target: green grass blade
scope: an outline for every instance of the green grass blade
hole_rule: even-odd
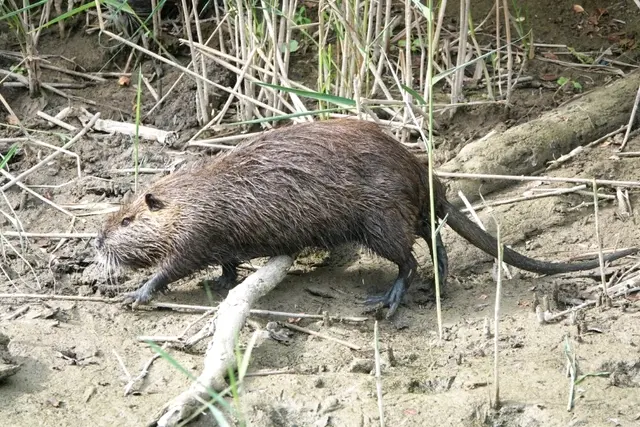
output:
[[[25,11],[30,10],[37,7],[47,3],[50,0],[41,0],[36,3],[27,6],[10,12],[4,15],[0,16],[0,21],[10,19],[20,14]],[[8,6],[4,5],[4,0],[0,2],[0,10],[8,9]]]
[[[411,88],[402,84],[401,85],[402,88],[416,99],[420,105],[426,105],[427,103],[424,99],[418,92]]]
[[[171,365],[190,379],[191,380],[196,382],[197,378],[181,365],[170,355],[163,349],[155,343],[151,341],[146,341],[147,344]],[[206,386],[207,393],[221,406],[230,413],[232,409],[228,402],[227,402],[217,393],[213,390]],[[219,412],[216,407],[215,410]]]
[[[4,168],[15,154],[17,150],[17,144],[13,144],[9,149],[7,153],[3,156],[1,161],[0,162],[0,168]]]
[[[79,13],[83,12],[87,10],[95,7],[95,0],[85,4],[71,10],[55,18],[32,30],[31,33],[36,32],[44,28],[46,28],[59,22],[67,19]]]
[[[331,108],[327,109],[322,109],[311,111],[300,112],[270,117],[262,118],[230,123],[229,126],[243,125],[254,124],[258,124],[266,122],[273,122],[287,120],[292,118],[308,116],[313,115],[320,115],[326,113],[337,112],[346,110],[344,108]]]
[[[338,105],[349,107],[355,107],[356,105],[355,101],[351,99],[317,92],[308,91],[286,87],[278,85],[268,84],[269,83],[256,82],[257,85],[274,89],[283,91],[284,92],[293,93],[299,96],[327,102]]]

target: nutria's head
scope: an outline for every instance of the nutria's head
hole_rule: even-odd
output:
[[[122,267],[141,268],[154,266],[171,252],[176,223],[180,209],[177,205],[152,192],[146,192],[134,198],[130,201],[125,201],[119,211],[112,214],[105,221],[95,241],[98,262],[109,271],[113,271]]]

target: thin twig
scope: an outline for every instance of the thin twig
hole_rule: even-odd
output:
[[[145,364],[138,375],[134,378],[129,376],[129,380],[124,389],[124,396],[128,396],[130,394],[134,391],[134,387],[137,383],[142,381],[148,374],[150,368],[154,361],[161,357],[161,353],[155,353]],[[161,347],[164,351],[167,346],[166,344]]]
[[[309,329],[298,326],[287,322],[283,322],[283,326],[289,329],[315,336],[338,343],[354,350],[359,350],[362,348],[355,344],[324,334],[313,331]]]
[[[472,218],[481,229],[486,232],[486,228],[466,197],[460,190],[457,194],[466,206],[465,210],[472,216]],[[503,262],[502,267],[509,278],[512,278],[512,276],[509,269],[505,263]],[[487,206],[489,205],[483,202],[483,205]],[[500,267],[498,267],[498,271],[500,271]],[[497,264],[497,259],[495,261]]]
[[[62,239],[69,239],[67,238],[78,239],[93,238],[97,237],[97,233],[47,233],[29,232],[25,232],[3,231],[1,234],[6,237],[35,238]],[[74,216],[74,215],[62,210],[70,216]]]
[[[461,212],[470,212],[474,210],[477,211],[489,207],[493,207],[507,204],[511,204],[523,201],[533,200],[541,198],[550,197],[566,194],[576,193],[587,188],[585,184],[582,184],[577,186],[569,188],[564,188],[552,190],[546,190],[542,193],[538,194],[526,194],[522,196],[499,200],[468,207],[461,209]],[[593,194],[587,193],[591,196]]]
[[[594,203],[595,232],[598,249],[598,255],[600,270],[602,290],[606,295],[607,291],[607,283],[605,275],[605,270],[604,257],[602,249],[602,243],[600,235],[599,216],[599,201],[597,195],[597,185],[594,178],[592,186]]]
[[[380,362],[379,339],[379,332],[378,323],[377,319],[374,323],[374,346],[375,366],[376,386],[378,409],[381,427],[384,427],[384,412],[383,407],[382,388],[382,384]]]
[[[69,124],[47,114],[41,111],[37,111],[36,114],[40,117],[56,125],[72,132],[77,130],[78,129],[74,126]]]
[[[128,381],[131,381],[131,376],[124,362],[118,353],[115,349],[111,349],[116,358]]]
[[[498,256],[498,269],[496,285],[496,292],[494,314],[494,379],[493,402],[493,409],[500,407],[499,379],[499,326],[500,302],[501,298],[502,280],[502,273],[501,268],[502,266],[503,246],[501,242],[500,231],[500,224],[496,222],[498,247],[497,246]]]
[[[639,102],[640,104],[640,86],[637,91],[630,118],[627,127],[626,132],[619,150],[623,151],[627,143],[632,128],[635,121],[636,114],[638,107]]]
[[[107,303],[119,303],[122,301],[119,297],[111,298],[83,296],[63,295],[39,294],[11,293],[0,293],[0,299],[37,299],[44,300],[48,299],[55,300],[66,300],[92,302]],[[181,304],[151,301],[144,307],[153,308],[157,308],[189,311],[195,312],[214,313],[218,307]],[[251,309],[249,314],[261,316],[268,316],[288,318],[294,319],[299,318],[318,319],[322,320],[326,316],[305,313],[285,312],[256,309]],[[340,316],[329,316],[330,321],[343,322],[364,322],[368,320],[368,317]]]
[[[61,295],[43,294],[8,293],[0,293],[0,299],[24,299],[47,300],[59,300],[82,301],[89,302],[112,303],[116,303],[121,302],[121,299],[115,298],[92,297],[84,296]]]
[[[471,179],[494,179],[501,180],[524,181],[560,182],[592,184],[594,181],[593,179],[579,178],[573,178],[541,176],[503,175],[493,174],[469,173],[449,172],[437,171],[434,173],[441,177]],[[608,180],[596,179],[595,182],[600,186],[605,186],[640,187],[640,181],[626,181]]]
[[[571,347],[569,340],[567,336],[565,336],[565,353],[567,360],[567,367],[568,375],[570,379],[568,403],[567,410],[571,411],[573,407],[575,389],[576,371],[577,367],[575,351]]]

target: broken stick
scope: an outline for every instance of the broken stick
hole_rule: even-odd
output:
[[[156,421],[158,426],[174,426],[190,416],[201,404],[202,400],[209,400],[207,389],[218,391],[224,390],[226,386],[225,377],[230,367],[236,367],[235,345],[238,335],[248,316],[251,306],[283,280],[293,263],[293,259],[289,256],[283,256],[272,257],[265,265],[255,272],[248,276],[245,280],[230,291],[226,299],[220,304],[212,326],[215,330],[205,355],[203,371],[191,387],[166,404],[163,410],[164,414]]]

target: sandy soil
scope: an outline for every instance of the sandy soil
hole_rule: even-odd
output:
[[[491,274],[492,260],[447,228],[442,233],[449,252],[451,274],[442,305],[445,340],[439,341],[431,284],[431,265],[422,240],[414,246],[421,266],[420,276],[394,319],[379,322],[384,365],[383,376],[384,406],[387,425],[418,426],[579,426],[640,425],[640,306],[636,295],[613,301],[613,305],[584,310],[579,318],[540,326],[533,309],[536,300],[548,295],[554,310],[561,310],[601,280],[597,272],[541,277],[512,269],[516,277],[503,283],[499,362],[501,410],[489,411],[493,382],[493,323],[487,335],[485,321],[492,319],[496,285]],[[189,379],[164,359],[157,360],[135,394],[123,397],[126,370],[134,377],[155,352],[136,339],[143,335],[180,335],[200,314],[146,310],[133,311],[107,303],[2,298],[0,302],[0,332],[10,338],[9,351],[22,368],[0,384],[0,423],[4,426],[144,426],[163,404],[189,386]],[[375,380],[371,372],[373,356],[373,317],[364,323],[342,322],[329,327],[303,319],[299,324],[362,346],[360,351],[296,333],[288,344],[266,339],[254,350],[249,372],[280,371],[250,377],[240,403],[250,426],[379,426]],[[298,260],[295,271],[255,307],[272,310],[354,316],[363,313],[362,297],[385,290],[396,274],[394,265],[365,253],[346,250],[321,263],[315,255]],[[3,245],[2,267],[11,278],[0,277],[0,293],[34,293],[109,297],[138,285],[149,272],[128,273],[113,287],[95,269],[90,239],[58,241],[35,238]],[[503,239],[520,252],[543,259],[562,260],[597,249],[591,195],[572,194],[500,206],[490,213],[500,221]],[[81,160],[82,178],[77,178],[75,158],[63,155],[26,179],[26,183],[59,205],[118,201],[133,185],[133,176],[116,171],[132,166],[132,152],[128,138],[90,133],[72,148]],[[442,116],[437,155],[439,164],[452,156],[464,143],[484,135],[494,127],[520,124],[572,97],[572,93],[542,86],[518,89],[510,118],[494,107],[461,109],[451,120]],[[579,50],[606,48],[611,42],[605,35],[591,33],[588,25],[564,4],[542,10],[532,5],[528,12],[536,25],[535,41],[568,44]],[[13,187],[6,195],[2,210],[11,208],[29,232],[96,232],[104,215],[78,216],[73,224],[68,216]],[[551,176],[638,180],[639,159],[615,157],[615,138],[568,162]],[[42,37],[40,53],[75,58],[86,70],[98,70],[109,58],[96,37],[77,32],[63,45],[54,33]],[[184,82],[178,96],[150,117],[148,124],[179,132],[182,142],[196,131],[193,83]],[[136,92],[110,81],[70,92],[96,102],[104,118],[129,120]],[[624,218],[613,201],[600,203],[600,231],[605,249],[637,245],[636,217]],[[2,94],[30,129],[48,130],[46,123],[33,115],[39,108],[53,115],[69,102],[53,95],[31,100],[23,89],[2,89]],[[156,300],[214,306],[225,294],[215,291],[210,301],[202,283],[219,272],[212,268],[173,285],[170,293]],[[165,168],[178,159],[194,160],[202,151],[182,152],[180,142],[172,146],[144,143],[139,149],[146,168]],[[573,71],[534,60],[525,73],[537,79],[551,74],[579,80],[586,91],[606,82],[611,76]],[[574,409],[567,411],[568,393],[566,342],[570,343],[577,357],[578,375],[608,373],[585,378],[576,388]],[[172,356],[195,376],[200,372],[204,342],[191,352],[168,350]],[[50,151],[29,146],[9,166],[14,173],[28,169]],[[604,19],[608,35],[634,30],[614,21],[630,4],[612,7]],[[534,182],[491,195],[489,201],[515,196],[532,189],[558,187]],[[614,263],[607,271],[607,278],[638,261],[634,256]],[[167,69],[162,82],[167,89],[178,75]],[[630,140],[627,151],[640,151],[640,138]],[[59,145],[58,137],[42,132],[41,140]],[[192,425],[212,425],[212,419],[205,414]],[[140,178],[143,186],[159,176],[147,173]],[[480,216],[491,229],[492,217],[483,209]],[[224,83],[231,77],[221,71],[213,77]],[[637,192],[631,191],[631,205],[638,211]],[[241,340],[245,343],[252,330],[246,326]],[[596,1],[581,5],[591,14]],[[11,61],[0,56],[0,67],[7,68]],[[14,230],[3,216],[2,230]],[[48,71],[51,80],[68,78]],[[255,317],[263,326],[271,319]],[[144,100],[147,112],[153,100]],[[619,59],[638,62],[634,56]],[[2,130],[9,137],[19,133]]]

